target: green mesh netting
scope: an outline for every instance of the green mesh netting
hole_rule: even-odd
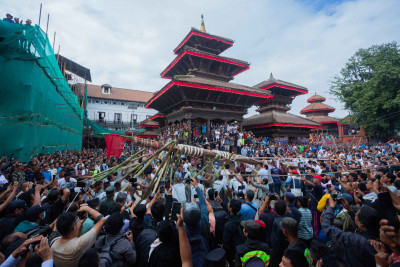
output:
[[[27,161],[37,153],[52,152],[56,150],[80,149],[82,145],[83,111],[80,107],[77,99],[59,69],[56,58],[46,34],[37,26],[28,26],[0,21],[0,121],[1,128],[0,135],[0,154],[17,157],[20,161]]]
[[[113,130],[109,130],[100,126],[97,124],[88,119],[85,119],[85,126],[90,127],[91,127],[93,135],[93,136],[98,137],[103,137],[107,134],[120,134],[124,135],[126,131],[124,130],[117,131]],[[134,129],[133,132],[135,136],[136,134],[144,131],[146,129]],[[126,130],[130,132],[132,131],[128,130]]]

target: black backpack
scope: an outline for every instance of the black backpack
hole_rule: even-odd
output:
[[[111,243],[107,241],[107,236],[105,236],[103,240],[102,246],[99,252],[100,262],[100,266],[103,267],[120,267],[124,266],[124,263],[119,254],[113,251],[114,246],[121,240],[125,237],[119,237],[112,241]]]
[[[235,248],[235,252],[236,250],[236,246],[237,246],[246,242],[246,237],[244,235],[241,227],[240,224],[236,224],[238,233],[238,235],[236,235],[233,239],[234,246]]]
[[[224,227],[226,223],[229,219],[229,217],[223,209],[219,210],[214,211],[215,221],[216,221],[215,226],[215,242],[218,244],[222,244],[223,239],[223,235]]]

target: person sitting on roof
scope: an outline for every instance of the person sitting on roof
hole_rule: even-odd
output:
[[[3,18],[3,21],[7,21],[13,23],[14,23],[13,16],[10,14],[6,14],[6,18]]]

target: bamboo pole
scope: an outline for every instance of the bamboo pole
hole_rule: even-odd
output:
[[[156,141],[151,141],[135,137],[128,136],[122,135],[124,137],[131,140],[133,145],[150,148],[157,149],[164,147],[163,150],[168,150],[170,147],[170,145],[164,146],[163,143]],[[190,148],[196,148],[192,150],[194,151],[189,151],[185,154],[188,156],[196,156],[196,153],[200,152],[201,156],[204,157],[214,158],[217,156],[221,156],[221,151],[205,149],[191,146],[186,146]],[[227,158],[231,157],[230,161],[234,161],[252,164],[252,165],[256,165],[260,161],[250,158],[239,155],[235,155],[231,153],[225,153],[233,156],[228,156]],[[173,148],[174,153],[185,146],[177,145]]]

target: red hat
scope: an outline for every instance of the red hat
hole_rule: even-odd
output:
[[[292,170],[288,173],[298,174],[297,170]]]
[[[255,220],[255,221],[260,227],[265,228],[266,228],[265,223],[264,222],[259,220]]]
[[[322,181],[322,177],[319,175],[315,175],[312,177],[319,179],[321,181]]]

